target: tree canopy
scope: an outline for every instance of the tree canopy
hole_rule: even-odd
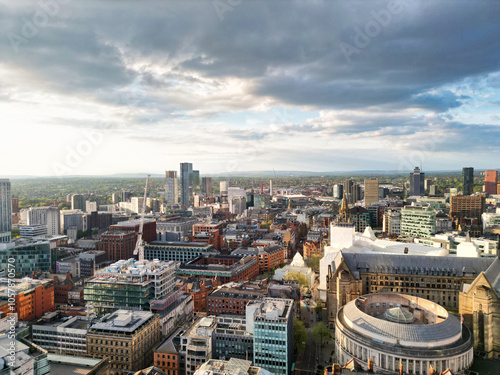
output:
[[[305,287],[308,286],[308,281],[305,275],[297,271],[288,271],[285,276],[284,279],[285,281],[294,280],[298,281],[298,282],[301,287]]]
[[[293,343],[295,351],[302,349],[302,351],[305,347],[305,343],[306,343],[308,338],[308,334],[304,324],[303,322],[296,318],[294,318],[293,323]]]

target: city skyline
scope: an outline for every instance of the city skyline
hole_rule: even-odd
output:
[[[314,3],[284,2],[215,2],[122,2],[118,11],[114,3],[53,1],[51,8],[34,1],[21,4],[0,1],[2,33],[0,108],[3,114],[2,138],[12,140],[0,147],[0,158],[13,161],[2,166],[2,175],[70,176],[152,171],[159,174],[186,161],[194,163],[203,175],[277,169],[302,171],[397,170],[405,172],[422,163],[424,170],[458,170],[467,165],[486,170],[499,158],[500,120],[497,113],[500,100],[499,3],[488,2],[488,11],[470,2],[399,3],[385,2]]]

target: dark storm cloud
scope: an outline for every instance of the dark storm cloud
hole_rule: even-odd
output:
[[[390,15],[390,19],[382,20],[391,3],[383,1],[243,1],[220,17],[211,1],[186,1],[102,1],[70,2],[49,18],[49,23],[15,50],[12,45],[12,34],[22,36],[23,27],[40,8],[37,0],[14,6],[1,5],[0,13],[2,63],[24,71],[32,84],[61,93],[84,96],[101,103],[146,109],[149,113],[136,116],[138,123],[157,122],[211,102],[195,97],[168,96],[177,88],[192,84],[195,89],[205,78],[210,80],[216,93],[223,80],[232,77],[249,80],[248,96],[271,98],[279,103],[323,109],[362,109],[368,107],[380,107],[389,113],[412,107],[439,113],[461,106],[469,98],[441,88],[468,78],[483,77],[500,69],[500,2],[440,1],[425,2],[405,1],[401,11]],[[349,133],[397,128],[398,119],[381,119],[375,114],[374,118],[340,128],[304,124],[290,125],[282,132],[338,132]],[[367,26],[379,22],[379,29],[362,48],[355,42],[360,30],[366,34]],[[348,44],[357,50],[347,60],[340,43]],[[151,73],[150,67],[166,67],[167,72]],[[246,133],[251,138],[266,137],[265,133]],[[489,80],[492,87],[498,87],[498,76]],[[407,130],[416,128],[418,120],[408,119],[412,125]],[[223,104],[215,112],[225,110]],[[235,132],[232,137],[245,136]],[[227,103],[227,110],[234,109]]]

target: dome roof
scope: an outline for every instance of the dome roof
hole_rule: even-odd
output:
[[[384,317],[388,320],[392,322],[403,324],[412,324],[415,319],[413,315],[409,312],[404,310],[399,307],[394,307],[396,308],[391,308],[386,310],[384,314]]]

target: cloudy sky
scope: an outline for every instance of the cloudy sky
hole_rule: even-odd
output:
[[[459,169],[464,166],[499,168],[500,152],[500,1],[327,1],[233,0],[107,1],[47,0],[25,1],[0,0],[0,174],[61,175],[136,172],[162,173],[166,169],[178,169],[179,162],[190,161],[203,173],[230,173],[260,170],[294,170],[327,171],[384,169],[405,171],[420,163],[425,170]]]

